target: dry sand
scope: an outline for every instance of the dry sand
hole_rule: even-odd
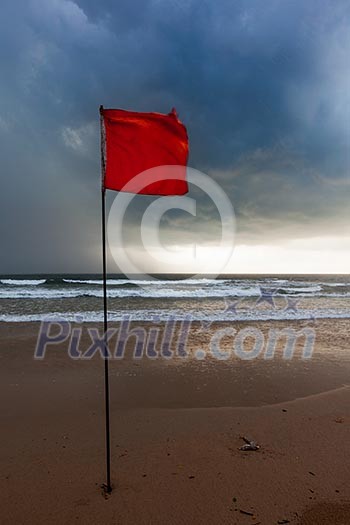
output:
[[[88,361],[73,361],[67,357],[67,343],[49,350],[44,361],[34,361],[33,356],[39,324],[0,324],[1,424],[0,521],[1,525],[18,524],[226,524],[271,525],[281,523],[305,525],[350,525],[350,390],[349,321],[320,321],[316,325],[316,348],[312,359],[304,362],[298,352],[290,362],[282,359],[242,361],[235,357],[221,362],[209,357],[200,362],[192,358],[171,360],[129,359],[110,362],[113,494],[105,499],[100,487],[104,480],[104,435],[103,362],[98,358]],[[209,335],[201,332],[198,326],[191,330],[189,342],[191,348],[206,347]],[[256,440],[262,446],[258,452],[242,452],[240,435]],[[254,323],[264,331],[279,324]],[[289,323],[299,328],[304,323]],[[221,327],[212,324],[211,331]]]

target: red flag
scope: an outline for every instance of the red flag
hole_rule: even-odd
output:
[[[101,106],[100,111],[102,123],[102,134],[105,138],[104,143],[104,173],[103,188],[134,193],[157,195],[182,195],[188,192],[188,186],[186,180],[186,168],[188,157],[188,138],[186,129],[177,116],[175,109],[169,114],[135,112],[118,109],[105,109]],[[175,171],[164,168],[155,171],[156,175],[146,173],[140,183],[140,178],[133,180],[137,175],[146,170],[160,166],[170,166],[179,166]]]

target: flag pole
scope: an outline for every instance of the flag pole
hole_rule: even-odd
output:
[[[101,168],[102,176],[101,199],[102,223],[102,255],[103,277],[103,295],[104,319],[103,323],[105,356],[104,361],[104,375],[105,397],[105,434],[106,442],[105,446],[106,450],[106,483],[104,484],[104,488],[107,493],[112,493],[110,467],[110,428],[109,383],[109,371],[108,350],[107,331],[108,327],[107,292],[107,284],[106,237],[106,193],[104,185],[105,167],[105,154],[104,156],[105,139],[103,131],[103,107],[101,104],[100,109],[100,126],[101,148]]]

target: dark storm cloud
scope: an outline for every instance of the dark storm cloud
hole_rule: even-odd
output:
[[[99,263],[99,138],[97,111],[99,104],[143,110],[168,111],[174,104],[188,128],[191,142],[190,164],[211,174],[230,195],[237,213],[240,235],[254,243],[261,236],[307,235],[338,227],[349,219],[349,79],[348,70],[350,5],[345,1],[220,1],[196,0],[115,2],[111,1],[30,0],[26,2],[3,2],[0,23],[0,124],[2,189],[0,199],[3,220],[0,227],[2,241],[1,272],[95,270]],[[186,232],[191,231],[192,218],[173,212],[164,217],[163,227],[170,230],[179,226]],[[206,231],[217,231],[217,217],[204,198],[199,200],[198,218],[207,222]],[[130,237],[138,218],[136,205],[129,217]]]

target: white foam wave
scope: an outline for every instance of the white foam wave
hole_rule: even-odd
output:
[[[256,310],[239,309],[235,315],[222,312],[207,312],[199,311],[185,312],[182,310],[132,310],[117,312],[110,311],[108,314],[109,321],[116,322],[126,319],[138,322],[164,322],[170,319],[177,321],[185,320],[214,322],[257,321],[309,320],[312,322],[323,319],[346,319],[350,318],[350,310],[314,309],[301,309],[296,312],[290,312],[282,310],[275,311],[254,309]],[[94,322],[103,322],[103,311],[86,311],[84,312],[55,312],[43,314],[0,314],[0,322],[16,323],[49,321],[54,322],[64,321],[81,323]]]
[[[29,280],[23,279],[2,279],[0,280],[1,284],[9,286],[35,286],[40,285],[45,283],[45,279],[37,279],[39,280],[31,279],[27,279]]]
[[[179,289],[156,287],[146,288],[138,287],[128,289],[108,289],[108,297],[113,298],[144,297],[142,298],[193,298],[238,297],[258,297],[260,293],[258,288],[240,288],[236,287],[216,288],[199,288]],[[19,299],[23,298],[38,299],[54,299],[67,298],[90,297],[100,298],[104,295],[102,289],[47,289],[43,288],[39,290],[26,288],[12,290],[0,290],[0,299]]]
[[[145,288],[141,287],[129,288],[109,288],[107,292],[109,298],[131,298],[133,297],[162,299],[213,298],[222,298],[226,297],[239,298],[259,297],[261,295],[259,287],[248,287],[226,286],[227,287],[192,288],[177,289],[172,288],[156,287]],[[52,289],[43,287],[39,289],[34,287],[23,288],[19,287],[0,289],[0,299],[57,299],[86,297],[99,298],[103,297],[103,293],[102,288],[80,288],[64,289],[54,288]],[[307,291],[303,289],[294,290],[290,289],[286,290],[282,293],[278,293],[274,296],[282,296],[286,297],[289,294],[301,297],[336,297],[343,298],[350,297],[350,292],[334,292],[326,293],[321,290]]]
[[[227,282],[227,280],[217,279],[190,279],[164,280],[158,279],[150,280],[128,279],[107,279],[107,285],[114,286],[129,285],[127,284],[134,285],[146,286],[163,285],[179,286],[184,285],[204,285],[204,286],[212,284],[213,285],[222,283]],[[102,279],[89,279],[85,280],[79,279],[63,279],[64,282],[70,284],[94,285],[98,285],[102,286],[103,282]]]
[[[285,291],[283,292],[300,293],[311,293],[318,292],[322,291],[322,286],[318,285],[312,285],[308,286],[288,286],[280,287],[279,289]]]

